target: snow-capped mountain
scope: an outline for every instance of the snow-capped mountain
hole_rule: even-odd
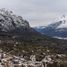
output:
[[[63,17],[57,21],[48,25],[44,28],[36,28],[38,29],[35,28],[37,31],[45,35],[56,38],[61,39],[67,39],[67,16],[66,18],[63,14]]]
[[[14,30],[18,28],[23,28],[21,27],[28,28],[29,27],[29,23],[20,16],[18,16],[14,15],[12,11],[7,10],[3,9],[0,9],[0,30],[3,31],[7,32],[10,31]]]
[[[8,10],[2,9],[0,9],[0,39],[3,38],[1,39],[5,38],[9,38],[18,39],[22,40],[22,39],[26,40],[27,38],[27,40],[32,39],[33,36],[36,36],[41,34],[39,33],[32,28],[30,26],[28,21],[23,19],[21,16],[16,16],[18,15],[13,14],[13,12]],[[30,35],[30,36],[29,37],[29,35]]]

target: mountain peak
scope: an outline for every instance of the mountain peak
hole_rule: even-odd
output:
[[[63,20],[67,21],[67,16],[63,14],[57,21],[63,21]]]
[[[5,32],[15,30],[17,28],[29,28],[29,24],[28,21],[24,20],[21,16],[16,16],[18,15],[13,14],[13,12],[5,9],[3,8],[4,9],[0,9],[0,30],[3,31],[7,31]]]
[[[7,9],[3,8],[1,9],[0,10],[0,14],[11,15],[13,14],[13,12]]]
[[[67,16],[65,15],[61,15],[63,16],[59,19],[58,23],[59,21],[63,22],[57,27],[57,29],[60,28],[67,28]]]
[[[60,19],[59,17],[59,20],[46,26],[45,28],[41,29],[42,28],[36,29],[36,30],[42,34],[49,36],[53,38],[55,38],[67,40],[67,16],[63,15]]]

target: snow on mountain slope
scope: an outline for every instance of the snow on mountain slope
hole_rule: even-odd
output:
[[[60,19],[58,20],[62,21],[62,24],[57,27],[57,29],[60,28],[67,28],[67,16],[64,16]]]
[[[24,40],[29,40],[27,41],[32,40],[38,37],[38,38],[41,37],[43,36],[38,32],[32,28],[30,26],[28,21],[24,20],[21,16],[16,16],[18,15],[13,14],[13,12],[8,10],[2,9],[0,9],[0,40],[10,40],[8,39],[21,40],[19,41]]]
[[[64,14],[63,17],[58,20],[55,22],[48,25],[44,28],[41,28],[35,29],[42,34],[55,38],[62,39],[67,39],[67,18]]]
[[[3,31],[7,32],[8,31],[15,30],[17,28],[22,28],[20,27],[28,28],[29,27],[29,23],[20,16],[18,16],[14,15],[12,11],[7,10],[3,9],[0,9],[0,30]]]

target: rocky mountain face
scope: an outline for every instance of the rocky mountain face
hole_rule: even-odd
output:
[[[10,38],[21,39],[19,40],[24,39],[32,39],[33,36],[37,36],[38,34],[41,35],[39,33],[32,28],[30,26],[28,21],[23,19],[21,16],[16,16],[18,15],[13,14],[13,12],[8,10],[2,9],[0,9],[0,40],[2,38],[6,39],[4,38]]]
[[[0,30],[3,31],[7,32],[15,30],[21,28],[29,28],[30,27],[28,21],[24,20],[21,16],[17,16],[12,13],[12,11],[9,11],[4,9],[0,9]]]
[[[66,17],[63,17],[63,18],[59,20],[54,23],[49,24],[49,25],[44,28],[35,28],[37,31],[43,34],[54,38],[63,39],[67,39],[67,21]]]

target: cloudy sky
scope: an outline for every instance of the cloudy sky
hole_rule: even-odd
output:
[[[66,16],[67,12],[67,0],[0,0],[0,8],[4,8],[12,10],[15,14],[20,15],[25,19],[28,20],[31,26],[35,26],[46,25],[54,21],[54,19],[55,21],[57,17],[61,17],[64,13]]]

